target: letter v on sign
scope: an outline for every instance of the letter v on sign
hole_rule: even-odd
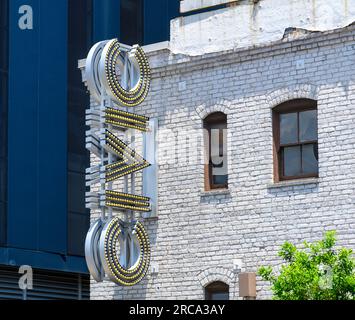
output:
[[[145,159],[130,148],[121,140],[118,137],[108,130],[104,130],[102,137],[102,143],[106,151],[114,155],[118,158],[118,161],[106,166],[105,170],[106,176],[106,182],[112,182],[120,178],[130,174],[144,169],[150,166],[150,165]]]

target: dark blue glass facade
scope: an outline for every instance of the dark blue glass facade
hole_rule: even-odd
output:
[[[84,256],[84,244],[83,240],[89,227],[89,211],[85,209],[85,171],[89,164],[89,154],[85,148],[85,107],[90,105],[89,97],[82,82],[81,75],[77,68],[78,60],[83,58],[90,49],[92,42],[92,0],[69,0],[68,5],[68,101],[68,197],[68,254],[79,256]]]
[[[143,9],[144,13],[143,22],[143,34],[144,44],[149,44],[169,40],[170,36],[170,20],[179,16],[180,0],[144,0],[144,5]]]
[[[115,37],[128,44],[146,44],[169,40],[169,21],[178,15],[179,0],[26,0],[0,0],[0,7],[0,222],[0,266],[18,266],[26,264],[38,269],[77,273],[87,273],[84,255],[84,239],[89,226],[89,213],[85,208],[85,169],[89,164],[89,158],[85,146],[85,110],[89,105],[89,99],[76,62],[85,57],[93,44],[98,41]],[[33,27],[22,29],[18,21],[25,15],[20,9],[25,4],[33,10]]]
[[[6,243],[6,209],[7,198],[6,194],[7,188],[6,186],[7,182],[7,117],[8,77],[8,4],[8,0],[2,0],[0,3],[0,76],[0,246]]]

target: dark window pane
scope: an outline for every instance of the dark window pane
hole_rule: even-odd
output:
[[[303,173],[306,174],[314,174],[318,173],[318,151],[317,144],[309,144],[311,145],[307,145],[303,146],[302,155],[302,159]]]
[[[2,158],[0,158],[0,202],[6,202],[6,193],[7,183],[6,164],[6,159]]]
[[[219,129],[215,128],[211,129],[211,153],[212,171],[212,175],[216,177],[214,177],[215,184],[225,184],[227,176],[228,171],[227,158],[227,129],[222,128],[227,124],[221,124]]]
[[[227,292],[220,292],[222,293],[215,292],[217,293],[212,293],[211,296],[211,300],[216,300],[216,301],[220,300],[225,301],[229,300],[229,293]]]
[[[228,180],[228,175],[213,175],[213,184],[218,185],[226,185]],[[215,170],[214,168],[213,171]]]
[[[209,115],[204,121],[204,128],[207,129],[208,134],[205,135],[205,150],[207,158],[209,162],[209,167],[208,176],[206,176],[207,188],[211,189],[223,187],[227,187],[228,183],[228,168],[227,145],[227,119],[226,115],[220,112]]]
[[[7,219],[6,212],[6,206],[4,203],[0,202],[0,245],[2,245],[6,243],[6,230],[7,224],[6,217]]]
[[[92,43],[92,0],[69,0],[68,3],[68,212],[68,246],[69,254],[84,256],[84,245],[85,235],[89,226],[89,213],[85,206],[85,168],[89,166],[89,158],[87,150],[85,148],[85,109],[90,105],[90,99],[82,82],[81,73],[77,68],[78,60],[83,58],[87,55]]]
[[[297,129],[298,131],[297,120],[297,113],[292,113],[288,114],[280,114],[280,143],[281,145],[293,143],[297,143],[298,141],[298,134]]]
[[[8,56],[7,36],[8,30],[8,0],[1,0],[0,3],[0,71],[1,73],[1,69],[4,73],[7,68]]]
[[[210,135],[211,137],[211,151],[210,149],[211,155],[211,160],[213,164],[213,165],[220,166],[223,161],[223,141],[221,141],[220,136],[221,132],[223,135],[223,130],[213,128]]]
[[[68,126],[68,170],[73,171],[85,173],[85,169],[89,166],[89,158],[88,153],[85,147],[85,137],[86,133],[85,120],[85,107],[89,102],[84,100],[82,103],[81,111],[73,105],[69,103]]]
[[[129,45],[142,44],[143,42],[143,0],[130,1],[132,0],[121,0],[121,21],[120,25],[121,31],[121,36],[120,40],[124,43]]]
[[[69,211],[73,211],[79,213],[86,213],[85,202],[85,194],[86,190],[85,181],[85,174],[81,174],[72,172],[68,172],[68,203]]]
[[[80,154],[68,153],[68,169],[70,172],[85,173],[85,169],[88,167],[89,167],[88,161],[88,157],[84,154]]]
[[[300,141],[302,142],[309,141],[313,141],[317,140],[317,111],[315,110],[311,110],[309,111],[305,111],[300,113],[299,118],[300,124],[299,122],[300,132]]]
[[[283,149],[283,158],[284,172],[284,176],[289,177],[296,176],[301,174],[301,148],[302,147],[299,146],[295,147],[287,147]]]
[[[229,300],[229,286],[222,282],[218,281],[212,283],[205,288],[205,299],[208,300]]]
[[[81,102],[83,104],[79,112],[74,112],[75,105],[71,107],[69,111],[68,118],[68,123],[69,147],[68,145],[69,152],[79,154],[86,154],[85,143],[86,130],[85,123],[85,109],[86,103],[90,103],[85,100]]]
[[[6,205],[7,197],[7,128],[8,90],[8,40],[9,0],[0,0],[0,245],[6,244],[7,216],[7,203]]]
[[[87,232],[89,228],[89,220],[87,215],[83,215],[69,212],[69,219],[68,236],[70,240],[69,243],[69,254],[73,255],[84,256],[84,245]]]

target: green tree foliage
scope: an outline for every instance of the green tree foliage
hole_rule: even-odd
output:
[[[304,249],[298,250],[295,245],[287,242],[281,248],[279,255],[285,262],[281,269],[280,275],[276,276],[271,267],[264,267],[260,268],[258,273],[264,281],[270,281],[275,300],[355,300],[355,262],[352,256],[352,250],[343,248],[338,250],[334,248],[336,241],[335,232],[328,232],[322,241],[311,244],[307,242],[304,243]]]

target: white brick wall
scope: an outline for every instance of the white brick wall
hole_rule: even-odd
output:
[[[222,110],[228,115],[229,182],[229,192],[203,193],[203,166],[201,161],[192,163],[169,161],[159,166],[159,219],[146,221],[152,245],[152,262],[159,265],[159,274],[149,276],[140,284],[132,288],[122,288],[108,282],[98,284],[92,281],[91,294],[92,299],[204,299],[203,287],[212,281],[219,280],[227,282],[231,288],[231,299],[238,299],[237,273],[233,271],[233,259],[242,259],[245,271],[253,272],[263,265],[279,266],[281,261],[277,256],[278,249],[287,240],[300,245],[304,240],[313,241],[320,239],[326,230],[338,230],[339,245],[355,249],[355,41],[355,25],[344,29],[311,35],[305,39],[275,43],[271,46],[192,57],[171,55],[168,50],[161,50],[150,54],[153,71],[152,89],[145,103],[134,111],[159,119],[160,128],[186,133],[197,141],[196,155],[202,158],[202,118],[213,111]],[[320,177],[317,181],[293,185],[273,186],[272,136],[271,107],[292,98],[310,98],[318,100]],[[258,299],[270,298],[270,293],[265,283],[258,281]],[[166,136],[160,144],[160,150],[174,150],[174,138]],[[181,144],[178,149],[181,154],[193,152]]]

